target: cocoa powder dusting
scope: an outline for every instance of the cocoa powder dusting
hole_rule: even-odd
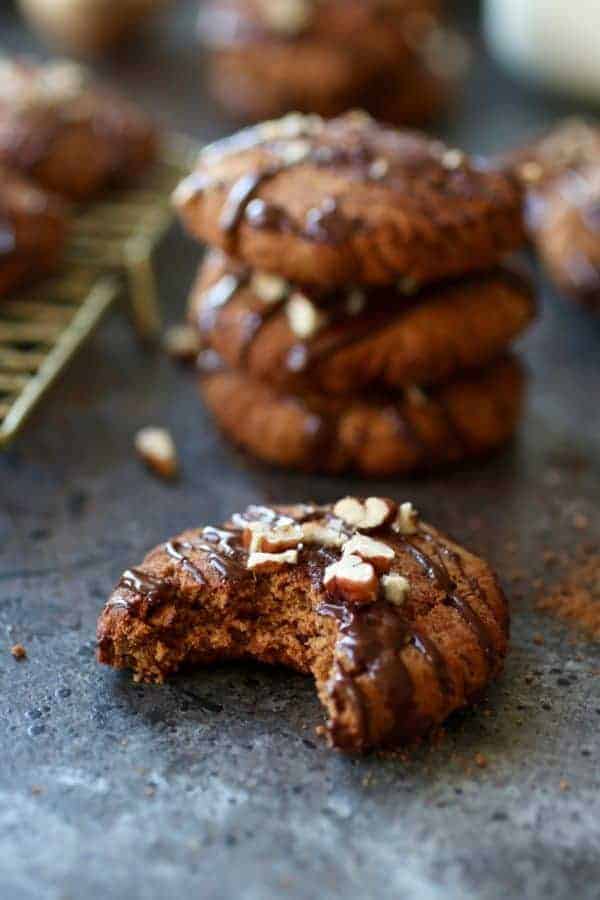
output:
[[[554,614],[581,629],[594,640],[600,641],[600,554],[593,554],[574,564],[560,585],[550,593],[539,598],[536,605],[540,609]]]

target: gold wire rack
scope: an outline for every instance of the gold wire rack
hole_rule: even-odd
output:
[[[170,194],[183,174],[187,173],[199,149],[192,140],[180,135],[171,135],[163,141],[159,161],[144,181],[132,188],[111,192],[99,202],[81,209],[75,217],[62,274],[12,298],[3,298],[0,304],[0,449],[6,448],[21,430],[29,416],[110,307],[123,295],[127,300],[136,332],[144,340],[155,338],[160,329],[161,322],[152,255],[172,221]]]

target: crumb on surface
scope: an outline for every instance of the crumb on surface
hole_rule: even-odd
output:
[[[536,604],[538,609],[552,613],[578,627],[595,640],[600,640],[600,554],[596,553],[578,561],[573,565],[562,583],[550,593],[540,596]]]
[[[18,643],[11,647],[11,653],[14,658],[18,660],[22,660],[27,658],[27,652],[25,648],[22,644]]]
[[[486,768],[488,764],[488,760],[486,756],[479,752],[475,754],[474,760],[476,764],[479,768]]]

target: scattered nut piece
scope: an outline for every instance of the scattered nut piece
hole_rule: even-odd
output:
[[[396,519],[392,525],[393,530],[398,533],[405,536],[413,535],[417,533],[418,529],[419,514],[411,502],[405,502],[400,505]]]
[[[382,586],[386,600],[391,603],[398,606],[402,606],[408,597],[410,592],[410,583],[406,577],[399,574],[383,575],[381,581]]]
[[[197,356],[201,349],[201,345],[197,331],[189,324],[181,323],[168,328],[165,334],[163,342],[164,349],[170,357],[178,361],[185,362],[192,362]]]
[[[312,521],[302,524],[302,540],[308,544],[317,544],[329,547],[341,547],[347,539],[340,531],[316,521]]]
[[[13,657],[17,660],[24,660],[27,656],[27,652],[25,648],[22,644],[18,643],[11,647],[11,653]]]
[[[348,554],[326,568],[323,582],[328,592],[333,594],[338,593],[347,601],[357,603],[371,603],[376,599],[378,591],[378,579],[374,567],[369,563],[364,562],[360,557]]]
[[[287,565],[295,565],[298,561],[298,550],[286,550],[285,552],[278,553],[255,552],[250,554],[247,563],[247,569],[260,572],[265,571],[273,571]]]
[[[251,288],[256,295],[266,304],[273,304],[279,302],[285,298],[289,291],[289,285],[287,281],[281,277],[264,273],[256,273],[252,276],[251,283]]]
[[[315,335],[327,322],[327,317],[303,294],[297,292],[292,295],[287,304],[286,311],[290,326],[294,334],[301,339],[306,339]]]
[[[396,513],[397,508],[395,503],[387,498],[369,497],[363,502],[353,497],[346,497],[336,503],[333,510],[335,516],[339,517],[347,524],[359,530],[370,530],[380,527],[390,521]]]
[[[343,549],[344,555],[355,555],[372,564],[377,571],[388,571],[395,557],[395,553],[392,547],[380,541],[375,540],[367,535],[360,534],[356,534],[344,544]]]
[[[138,430],[135,439],[135,449],[140,457],[154,473],[165,479],[171,480],[176,477],[178,470],[178,462],[175,444],[169,432],[165,429],[153,426],[149,426]]]

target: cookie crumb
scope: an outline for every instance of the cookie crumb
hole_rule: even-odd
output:
[[[559,788],[561,792],[566,792],[570,790],[570,785],[569,781],[565,779],[561,779],[559,783]]]
[[[474,760],[476,764],[480,768],[486,768],[488,764],[487,757],[479,752],[475,754]]]
[[[11,647],[11,653],[13,657],[17,660],[23,660],[27,658],[27,652],[25,648],[22,644],[18,643]]]

